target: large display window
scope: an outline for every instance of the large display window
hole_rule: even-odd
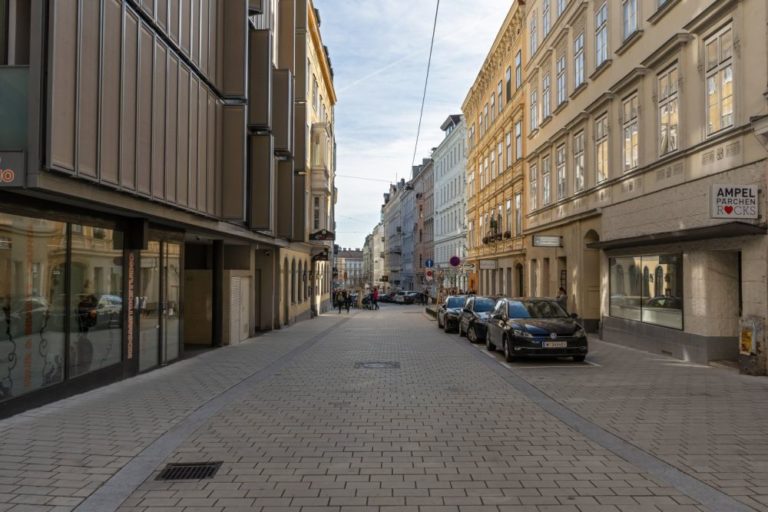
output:
[[[122,232],[110,229],[0,213],[0,402],[118,363],[122,360],[123,334],[123,254]]]
[[[683,329],[683,280],[682,255],[638,256],[629,256],[610,258],[610,288],[609,311],[610,316],[677,329]]]

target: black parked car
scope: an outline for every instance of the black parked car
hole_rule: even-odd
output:
[[[448,332],[458,327],[459,317],[466,301],[468,297],[461,295],[463,296],[448,296],[438,309],[437,314],[437,321],[438,327]]]
[[[472,343],[477,343],[486,340],[487,323],[497,302],[495,298],[479,296],[473,296],[468,298],[466,303],[460,316],[458,330],[460,336],[467,336]]]
[[[486,343],[489,350],[502,349],[508,362],[520,357],[529,356],[562,357],[571,356],[575,362],[583,362],[588,351],[588,343],[585,331],[575,320],[575,315],[569,315],[555,300],[533,298],[529,299],[503,299],[499,300],[488,323],[488,332]]]

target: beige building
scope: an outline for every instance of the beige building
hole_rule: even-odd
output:
[[[467,179],[466,183],[468,260],[476,270],[469,275],[468,288],[489,295],[503,294],[519,296],[527,293],[524,279],[525,245],[523,236],[524,188],[524,160],[527,129],[525,125],[524,67],[526,48],[523,39],[524,7],[518,2],[514,2],[507,15],[473,85],[462,106],[467,132]]]
[[[766,25],[768,5],[762,0],[641,1],[637,0],[533,0],[526,3],[526,108],[529,113],[526,175],[528,252],[527,264],[531,295],[555,295],[560,285],[567,290],[569,310],[578,313],[592,331],[599,328],[603,339],[698,362],[738,358],[740,326],[756,326],[755,346],[743,348],[743,363],[764,372],[764,339],[762,327],[767,311],[765,199],[766,175]]]

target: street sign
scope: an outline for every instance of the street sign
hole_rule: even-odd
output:
[[[562,247],[562,236],[557,236],[533,235],[533,247]]]
[[[461,268],[463,271],[467,272],[471,272],[475,271],[475,265],[471,263],[464,263]]]
[[[428,259],[424,262],[424,266],[427,268],[431,268],[434,266],[434,262],[432,259]]]
[[[711,201],[710,208],[712,218],[749,219],[758,219],[758,185],[728,185],[716,184],[712,186],[710,200]]]
[[[461,263],[461,259],[457,256],[452,256],[449,261],[451,265],[451,266],[456,267]]]
[[[427,281],[432,281],[434,276],[433,275],[433,271],[431,270],[427,270],[425,273],[425,277]]]

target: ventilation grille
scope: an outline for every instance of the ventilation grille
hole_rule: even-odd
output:
[[[195,480],[211,478],[217,473],[222,463],[220,462],[212,462],[208,463],[196,463],[168,464],[161,472],[155,480]]]

